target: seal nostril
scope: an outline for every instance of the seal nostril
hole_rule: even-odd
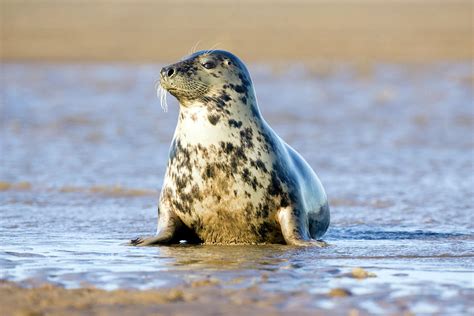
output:
[[[168,77],[171,77],[174,73],[174,69],[172,68],[168,70],[167,73]]]

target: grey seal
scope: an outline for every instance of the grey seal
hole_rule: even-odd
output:
[[[219,50],[197,52],[174,64],[163,68],[160,73],[160,85],[179,101],[180,107],[177,125],[170,149],[167,168],[159,201],[157,232],[155,236],[133,239],[130,244],[139,246],[177,243],[183,240],[208,244],[254,244],[277,243],[302,246],[312,245],[323,246],[325,242],[317,240],[326,232],[330,222],[330,213],[326,193],[316,174],[304,159],[278,136],[264,120],[259,110],[255,92],[249,72],[243,62],[230,52]]]

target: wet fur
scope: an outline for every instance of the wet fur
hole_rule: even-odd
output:
[[[282,141],[263,119],[259,111],[251,79],[245,65],[234,55],[224,51],[196,52],[184,60],[171,66],[176,72],[172,80],[164,79],[161,85],[178,99],[181,106],[176,130],[169,152],[169,159],[159,204],[159,218],[157,235],[148,239],[138,239],[132,244],[174,243],[182,239],[214,244],[303,243],[319,238],[325,233],[329,224],[329,210],[324,190],[317,177],[309,166],[298,153]],[[201,64],[210,59],[218,65],[212,69],[205,69]]]

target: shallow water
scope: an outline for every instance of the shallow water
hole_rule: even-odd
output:
[[[122,244],[135,236],[152,234],[156,227],[156,204],[167,160],[167,153],[176,122],[178,104],[171,100],[169,113],[163,113],[152,87],[161,67],[157,65],[88,64],[2,64],[2,119],[0,193],[0,278],[32,285],[46,281],[68,287],[91,285],[106,289],[171,287],[209,278],[226,288],[244,289],[255,285],[266,291],[288,293],[288,301],[296,291],[314,296],[313,306],[322,309],[353,307],[370,313],[411,311],[415,313],[474,313],[474,235],[473,231],[474,145],[474,115],[470,64],[402,65],[377,65],[362,69],[350,65],[274,67],[267,65],[250,65],[262,113],[278,134],[302,154],[318,174],[327,191],[331,207],[332,224],[324,239],[332,245],[323,249],[300,249],[282,245],[252,246],[186,246],[135,248]],[[336,302],[324,294],[335,288],[348,288],[354,295]],[[353,267],[362,267],[377,276],[361,280],[349,276]]]

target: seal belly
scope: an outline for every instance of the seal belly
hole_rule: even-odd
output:
[[[215,159],[201,159],[195,161],[190,172],[186,169],[181,172],[172,174],[173,181],[168,182],[171,186],[177,184],[173,189],[173,193],[169,198],[173,210],[185,225],[196,233],[204,243],[215,244],[244,244],[267,243],[280,243],[284,242],[276,217],[277,208],[274,203],[269,203],[265,197],[265,189],[269,184],[269,180],[260,174],[259,180],[254,183],[247,178],[254,178],[252,170],[245,171],[237,164],[236,170],[232,170],[232,164],[221,157],[229,158],[219,154],[219,150],[214,146],[209,154]],[[192,159],[194,150],[190,149],[188,153]],[[172,166],[169,170],[179,170]]]
[[[279,229],[279,225],[274,216],[271,216],[265,220],[259,220],[253,217],[254,210],[250,209],[242,210],[237,209],[231,210],[219,207],[209,212],[198,214],[199,221],[199,225],[193,227],[199,237],[207,244],[250,244],[273,243],[283,243],[284,239]]]

